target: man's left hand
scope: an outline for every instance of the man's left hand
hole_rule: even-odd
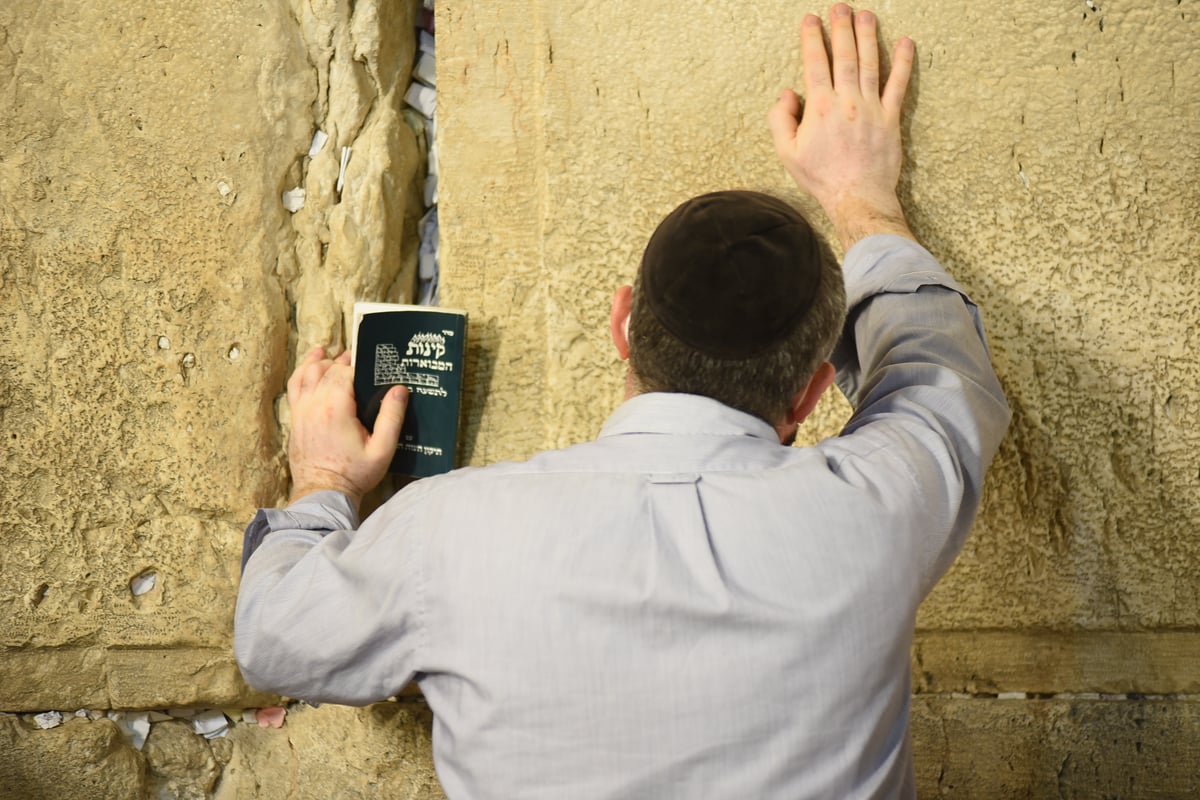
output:
[[[292,424],[288,453],[293,481],[292,501],[316,491],[331,489],[342,492],[358,507],[364,495],[381,481],[394,455],[409,396],[406,387],[394,386],[384,398],[373,431],[369,433],[357,419],[353,385],[353,373],[347,351],[334,359],[327,358],[324,348],[316,347],[308,353],[289,379],[287,392]]]

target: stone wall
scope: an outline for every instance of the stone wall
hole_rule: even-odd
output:
[[[19,3],[0,9],[0,141],[7,142],[0,166],[0,312],[6,344],[0,352],[0,413],[3,421],[1,514],[6,527],[0,613],[0,709],[83,707],[130,708],[253,700],[240,682],[228,648],[242,527],[257,505],[275,503],[286,491],[277,401],[294,353],[318,342],[341,341],[344,315],[355,299],[406,298],[414,279],[416,221],[420,214],[418,142],[400,115],[413,53],[413,7],[411,2],[295,4],[274,0],[247,10],[241,3]],[[283,208],[282,192],[304,187],[307,203],[293,215]],[[343,146],[352,150],[341,193],[336,188]],[[134,595],[133,579],[153,574],[153,589]],[[330,137],[321,151],[308,156],[317,129]]]
[[[997,367],[1015,410],[1015,421],[990,476],[980,519],[960,559],[922,608],[914,657],[914,740],[922,794],[963,796],[1188,796],[1197,792],[1200,592],[1200,392],[1200,278],[1200,2],[985,3],[900,0],[879,5],[884,40],[911,35],[919,58],[905,118],[907,164],[902,190],[915,232],[976,297],[984,311]],[[443,278],[447,302],[471,308],[488,357],[480,372],[471,445],[479,462],[512,457],[593,435],[619,398],[621,370],[608,343],[607,310],[613,288],[632,279],[644,242],[662,215],[691,195],[718,188],[752,188],[797,195],[774,160],[763,117],[783,86],[799,84],[798,26],[803,13],[828,7],[782,2],[444,2],[439,5],[440,133],[444,174],[441,184]],[[837,431],[848,410],[831,397],[819,410],[810,439]]]
[[[317,342],[342,342],[344,316],[355,299],[408,300],[414,283],[423,145],[402,117],[414,49],[415,0],[265,0],[255,3],[13,1],[0,4],[0,481],[0,711],[255,706],[274,702],[246,688],[231,657],[231,632],[242,528],[256,506],[277,504],[288,488],[281,446],[287,411],[278,400],[295,354]],[[259,761],[265,785],[280,782],[270,765],[288,766],[288,736],[239,725],[230,736],[263,736],[262,749],[242,743],[225,753],[193,734],[186,758],[154,743],[177,739],[186,722],[159,722],[139,754],[108,720],[71,719],[55,730],[37,731],[27,718],[0,716],[0,797],[133,797],[162,783],[156,770],[193,771],[192,784],[217,786],[226,796],[253,797]],[[326,725],[345,728],[336,740],[353,744],[401,727],[408,737],[429,736],[418,715],[382,729],[323,709]],[[345,772],[314,746],[307,770]],[[397,757],[428,778],[432,769],[416,748]],[[283,192],[304,189],[305,205],[293,214],[283,207]],[[388,744],[351,746],[381,764]],[[340,192],[337,183],[345,147],[352,148]],[[322,149],[309,153],[317,130],[329,136]]]
[[[433,771],[429,733],[432,716],[423,702],[384,703],[363,709],[334,706],[293,708],[282,730],[237,724],[226,737],[209,740],[195,734],[186,721],[155,722],[141,750],[135,749],[112,721],[72,719],[52,730],[31,730],[19,718],[0,715],[0,798],[16,800],[132,800],[136,798],[169,798],[173,800],[283,800],[287,798],[385,798],[389,800],[433,800],[444,797]]]
[[[273,703],[242,685],[229,651],[241,527],[254,509],[285,495],[283,383],[296,353],[319,341],[339,341],[353,299],[405,299],[413,280],[421,143],[400,116],[413,45],[411,0],[298,0],[74,3],[15,0],[0,7],[0,516],[0,711],[252,706]],[[984,510],[964,554],[922,609],[915,658],[914,736],[921,793],[960,796],[1185,796],[1200,791],[1198,680],[1200,453],[1196,359],[1200,246],[1200,2],[979,5],[955,0],[883,4],[883,37],[914,36],[920,56],[906,118],[908,166],[903,189],[916,232],[980,301],[1016,421],[989,480]],[[791,3],[443,0],[438,5],[443,303],[471,311],[473,348],[465,450],[472,464],[522,456],[593,435],[621,395],[621,372],[606,337],[610,292],[632,276],[645,237],[678,201],[707,189],[745,187],[795,194],[774,162],[763,116],[783,85],[798,82],[800,15],[825,8]],[[26,716],[0,716],[0,796],[334,796],[440,797],[429,759],[429,714],[418,698],[361,709],[293,707],[282,731],[242,724],[210,743],[176,720],[156,723],[140,752],[106,718],[37,731]],[[821,406],[810,439],[835,431],[848,409],[835,397]],[[304,208],[286,212],[282,192],[305,188]],[[352,148],[342,192],[336,190],[342,147]],[[154,588],[135,596],[133,584],[153,573]],[[316,129],[330,140],[309,156]]]

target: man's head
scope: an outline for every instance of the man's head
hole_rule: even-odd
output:
[[[755,192],[729,191],[704,195],[685,202],[662,222],[647,244],[630,302],[627,344],[634,385],[637,392],[681,392],[707,396],[776,425],[789,421],[799,397],[819,371],[824,389],[832,372],[824,363],[840,333],[845,316],[845,296],[841,270],[823,242],[799,213],[779,199]],[[614,337],[618,315],[614,303]]]

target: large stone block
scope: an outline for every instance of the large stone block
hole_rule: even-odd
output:
[[[269,3],[248,17],[237,4],[92,6],[16,3],[0,12],[12,62],[10,88],[0,100],[0,137],[13,144],[0,167],[5,204],[0,212],[3,420],[1,511],[9,533],[0,579],[0,640],[6,648],[92,649],[92,659],[70,653],[56,671],[53,651],[43,649],[47,670],[88,691],[102,687],[107,648],[153,644],[200,647],[226,646],[239,547],[236,520],[283,492],[283,475],[273,401],[287,366],[287,304],[274,268],[291,234],[276,195],[282,176],[304,150],[311,127],[306,110],[312,99],[305,59],[284,8]],[[0,707],[13,708],[13,693],[31,690],[17,680],[0,688]],[[154,572],[156,589],[135,598],[130,580]],[[70,668],[87,665],[93,672],[67,676]]]
[[[1192,632],[996,631],[921,631],[917,633],[913,654],[914,685],[918,692],[987,694],[1024,693],[1043,695],[1070,693],[1196,695],[1200,690],[1200,679],[1194,667],[1200,657],[1200,636]]]
[[[229,648],[242,528],[256,506],[275,504],[286,492],[277,404],[297,342],[341,342],[343,313],[355,299],[404,299],[415,270],[415,221],[421,213],[417,138],[399,111],[414,49],[412,0],[328,4],[119,2],[100,5],[19,0],[0,9],[0,140],[7,142],[0,163],[0,515],[6,530],[0,561],[0,709],[21,710],[256,702],[238,677]],[[306,207],[293,218],[281,204],[281,192],[299,186],[309,188]],[[341,146],[353,149],[343,191],[335,190]],[[325,148],[309,159],[309,144],[318,127],[332,134]]]
[[[916,697],[913,706],[913,737],[918,793],[923,798],[1185,798],[1200,795],[1200,704],[1192,700],[1096,700],[1074,699],[1030,700],[958,699],[944,697]]]
[[[215,757],[210,742],[197,734],[186,721],[160,721],[153,725],[142,750],[148,767],[148,792],[151,796],[172,798],[172,800],[208,800],[221,774],[221,765]]]
[[[140,752],[134,748],[111,720],[71,718],[59,727],[43,731],[18,716],[0,715],[0,800],[38,800],[120,798],[124,800],[165,797],[187,800],[243,800],[353,798],[386,798],[398,800],[438,800],[444,796],[433,769],[431,749],[432,715],[420,699],[361,707],[292,705],[282,728],[263,728],[236,718],[226,737],[209,740],[197,734],[189,722],[176,720],[154,722]]]
[[[444,797],[433,769],[431,753],[431,714],[423,702],[380,703],[362,709],[328,705],[319,708],[293,707],[282,730],[237,725],[228,737],[226,763],[213,800],[269,800],[273,798],[394,798],[398,800],[438,800]]]
[[[1200,521],[1197,335],[1200,187],[1200,155],[1179,143],[1200,141],[1200,16],[1185,6],[1061,6],[1024,2],[999,8],[956,0],[891,3],[881,11],[885,46],[904,33],[917,42],[918,61],[906,111],[906,172],[901,188],[914,228],[983,307],[998,370],[1015,407],[1015,422],[993,470],[976,530],[960,560],[921,611],[927,629],[1125,630],[1194,628],[1200,609],[1200,543],[1190,533]],[[605,330],[611,289],[633,277],[643,244],[661,216],[686,197],[716,188],[759,188],[800,200],[775,162],[763,117],[782,87],[801,83],[797,31],[804,8],[783,1],[643,4],[627,0],[571,6],[551,2],[483,4],[446,0],[438,3],[442,160],[449,168],[441,182],[445,297],[476,312],[486,351],[471,434],[476,462],[514,456],[592,436],[621,395],[621,374]],[[846,404],[832,400],[821,407],[809,438],[835,433],[845,420]]]
[[[0,798],[18,800],[108,800],[113,797],[140,800],[144,797],[147,784],[145,762],[141,754],[131,746],[114,723],[106,719],[93,722],[83,719],[71,719],[60,727],[49,730],[38,730],[18,717],[0,714]]]

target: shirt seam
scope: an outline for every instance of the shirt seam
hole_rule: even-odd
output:
[[[418,535],[418,544],[414,555],[416,559],[414,566],[417,573],[417,616],[418,634],[417,639],[419,651],[414,653],[413,666],[414,674],[420,672],[424,661],[430,649],[428,615],[428,570],[424,569],[427,552],[428,536],[422,530]]]

